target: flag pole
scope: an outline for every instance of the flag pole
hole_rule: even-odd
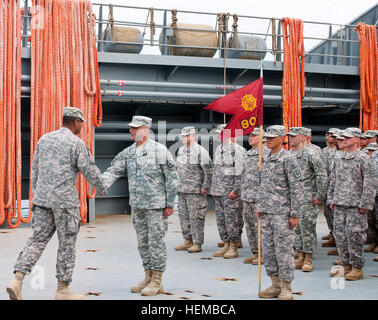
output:
[[[261,290],[261,217],[258,217],[258,294]],[[263,126],[261,123],[260,127],[259,138],[259,166],[258,168],[260,173],[262,169],[262,155],[263,147],[262,149],[263,131]],[[260,78],[264,77],[263,76],[263,62],[261,58]]]

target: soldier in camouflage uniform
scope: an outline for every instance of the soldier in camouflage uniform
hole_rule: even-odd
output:
[[[272,278],[272,285],[265,290],[259,292],[259,297],[264,298],[272,298],[277,297],[282,300],[293,299],[291,283],[294,278],[294,260],[293,256],[294,236],[294,228],[299,222],[303,200],[303,184],[301,170],[297,161],[290,153],[283,148],[283,143],[286,135],[284,126],[276,125],[267,128],[265,135],[267,139],[267,146],[270,150],[263,162],[261,174],[261,179],[256,208],[257,215],[261,220],[262,248],[264,263],[267,274]]]
[[[321,160],[325,161],[324,158],[322,150],[320,147],[312,143],[311,144],[312,136],[312,130],[309,128],[304,128],[305,132],[305,134],[304,134],[306,138],[305,145],[307,147],[318,153],[318,155],[323,159]]]
[[[369,130],[361,134],[360,141],[360,149],[367,153],[368,153],[367,146],[371,143],[376,143],[376,130]]]
[[[328,193],[328,203],[334,211],[334,234],[338,251],[341,258],[341,264],[344,268],[345,279],[350,280],[356,280],[364,278],[362,269],[365,261],[362,254],[363,250],[363,245],[366,241],[367,219],[367,214],[369,210],[373,210],[375,201],[376,187],[375,169],[372,160],[365,153],[358,149],[358,144],[361,130],[357,128],[347,128],[342,134],[344,141],[343,143],[345,151],[335,158],[330,171],[330,181]],[[329,274],[335,276],[334,271]]]
[[[31,171],[31,186],[33,194],[32,207],[33,215],[32,222],[33,236],[29,238],[25,247],[19,255],[14,267],[15,277],[7,287],[10,299],[15,300],[22,299],[22,282],[25,274],[29,274],[43,252],[56,230],[58,234],[59,244],[57,256],[56,275],[59,285],[54,299],[62,300],[83,299],[84,295],[77,295],[71,292],[68,286],[71,282],[75,261],[75,245],[80,226],[80,215],[79,211],[80,203],[76,187],[77,174],[81,172],[88,181],[100,192],[105,193],[106,189],[100,170],[96,167],[92,156],[82,140],[76,136],[80,133],[84,122],[83,113],[79,108],[65,107],[63,114],[63,128],[49,133],[41,137],[37,144],[34,154]]]
[[[204,242],[204,234],[205,218],[207,211],[207,194],[209,191],[211,183],[211,160],[208,151],[198,144],[195,139],[195,127],[186,127],[182,129],[182,138],[183,146],[179,148],[177,156],[178,192],[178,198],[179,216],[184,243],[175,247],[175,250],[186,250],[191,253],[197,252],[201,252],[201,247]]]
[[[145,296],[155,295],[163,291],[161,279],[166,267],[166,246],[164,238],[168,227],[168,216],[173,214],[173,208],[176,195],[177,179],[176,166],[172,156],[165,146],[149,138],[152,119],[147,117],[139,116],[134,116],[130,125],[130,138],[136,142],[122,151],[115,157],[110,166],[103,175],[106,184],[108,188],[121,176],[127,175],[133,224],[136,231],[139,251],[145,271],[145,279],[131,288],[131,292],[138,293]]]
[[[224,242],[224,247],[212,254],[216,257],[222,257],[230,259],[238,257],[237,245],[240,238],[240,227],[238,214],[240,209],[240,197],[241,177],[243,166],[243,158],[246,150],[235,142],[235,138],[230,137],[230,130],[226,129],[223,133],[222,143],[216,149],[214,158],[212,184],[210,190],[210,194],[214,197],[216,214],[217,225],[221,240]],[[226,125],[219,125],[217,131],[220,135]]]
[[[241,199],[243,203],[243,216],[245,224],[250,248],[253,255],[249,258],[244,259],[244,263],[249,264],[257,264],[258,253],[258,232],[257,227],[256,204],[260,182],[259,161],[259,141],[260,129],[255,127],[254,131],[249,134],[249,143],[252,148],[245,154],[243,168],[241,190]],[[263,146],[263,155],[268,154],[268,149]]]
[[[376,189],[375,208],[374,210],[375,214],[375,226],[377,234],[377,243],[378,241],[378,182],[376,185]],[[372,160],[376,171],[376,181],[378,181],[378,151],[375,151],[372,156]],[[378,254],[378,246],[377,246],[374,251],[374,253]],[[378,262],[378,257],[377,255],[374,259],[375,262]]]
[[[322,149],[326,166],[327,172],[327,176],[329,176],[329,169],[330,163],[334,157],[337,149],[336,147],[337,143],[336,139],[333,135],[337,132],[338,128],[330,128],[326,134],[326,142],[327,146]],[[329,229],[329,233],[327,236],[323,236],[321,240],[328,240],[334,243],[333,232],[333,214],[331,210],[327,204],[326,196],[323,204],[324,208],[324,215]],[[327,181],[327,191],[328,189],[328,179]]]
[[[302,208],[301,220],[295,229],[296,235],[295,248],[298,253],[298,258],[295,262],[295,269],[301,269],[305,272],[311,272],[313,268],[312,256],[315,251],[317,243],[316,228],[316,224],[317,218],[321,210],[320,206],[325,197],[327,181],[327,173],[325,164],[319,155],[311,149],[305,146],[305,131],[303,127],[292,127],[288,133],[289,138],[289,142],[293,147],[290,152],[296,157],[302,172],[304,187],[304,202]]]

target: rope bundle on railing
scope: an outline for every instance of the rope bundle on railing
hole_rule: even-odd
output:
[[[360,42],[360,128],[365,130],[374,130],[378,129],[378,112],[377,108],[378,88],[378,63],[377,38],[376,27],[364,24],[365,23],[359,23],[356,29]]]
[[[0,226],[4,223],[7,218],[8,224],[11,228],[16,228],[21,222],[26,223],[30,221],[31,215],[26,220],[22,217],[21,194],[21,95],[21,15],[20,0],[0,0]],[[17,216],[15,225],[12,224],[12,219]]]
[[[33,10],[32,19],[38,14],[40,25],[34,24],[32,28],[31,85],[31,134],[30,143],[31,167],[35,147],[40,137],[44,134],[58,129],[62,123],[62,115],[64,107],[69,106],[80,108],[84,112],[84,116],[87,120],[80,136],[93,154],[94,150],[94,126],[100,126],[102,122],[101,90],[100,86],[95,33],[95,17],[92,11],[92,6],[89,0],[56,1],[52,0],[33,0],[33,7],[39,10]],[[95,192],[90,193],[88,184],[80,174],[77,183],[81,205],[80,209],[81,221],[86,223],[87,217],[87,198],[94,198]],[[31,187],[29,199],[32,199]]]

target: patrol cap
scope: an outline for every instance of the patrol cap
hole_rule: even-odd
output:
[[[360,137],[361,135],[361,130],[358,128],[350,127],[346,129],[341,133],[341,136],[351,138],[356,137]]]
[[[371,150],[374,151],[378,150],[378,144],[376,143],[370,143],[366,148],[367,150]]]
[[[259,135],[260,133],[260,129],[259,127],[255,127],[253,131],[252,132],[251,131],[249,135],[251,135],[251,134],[254,135]],[[265,133],[265,132],[266,131],[262,130],[264,136]]]
[[[284,136],[286,135],[286,131],[285,126],[279,125],[273,125],[271,126],[270,126],[266,129],[266,133],[264,135],[265,138],[273,138],[277,137]]]
[[[343,130],[338,130],[335,135],[335,138],[338,140],[344,140],[344,136],[343,138],[342,133],[345,131]]]
[[[218,125],[217,128],[214,132],[217,133],[221,133],[227,125],[228,124],[220,124],[222,125]]]
[[[196,133],[195,128],[196,127],[191,127],[193,126],[189,127],[186,127],[182,128],[181,136],[182,134],[182,136],[186,136],[191,134],[195,134]]]
[[[309,128],[303,127],[305,133],[303,134],[306,136],[311,136],[312,134],[312,130]]]
[[[378,131],[376,130],[370,130],[366,131],[363,135],[364,138],[373,138],[377,135]]]
[[[63,116],[66,116],[80,119],[81,121],[85,122],[84,115],[83,116],[83,111],[77,108],[73,107],[65,107],[63,112]]]
[[[148,117],[142,116],[133,116],[132,121],[132,122],[128,124],[131,127],[137,127],[146,126],[150,128],[152,123],[152,119]]]
[[[340,130],[337,128],[329,128],[327,132],[325,133],[327,134],[331,134],[329,133],[334,134],[338,131],[336,130]]]
[[[288,133],[287,134],[287,135],[294,136],[302,135],[306,135],[306,131],[304,127],[291,127]]]

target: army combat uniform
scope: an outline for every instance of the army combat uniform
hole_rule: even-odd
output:
[[[209,192],[211,181],[211,161],[208,151],[197,143],[195,143],[190,147],[183,145],[178,151],[177,157],[178,191],[178,195],[179,217],[183,238],[192,240],[194,244],[202,245],[204,242],[204,234],[205,218],[207,211],[207,196],[199,192],[203,189]]]
[[[137,236],[139,253],[142,259],[144,269],[153,270],[163,272],[166,267],[166,247],[164,239],[167,230],[168,224],[167,218],[163,218],[163,210],[167,207],[173,207],[175,202],[177,181],[176,167],[171,154],[164,145],[150,139],[138,149],[135,143],[125,149],[114,158],[110,166],[103,175],[104,180],[108,189],[118,178],[128,175],[129,201],[132,210],[132,217],[133,223]]]
[[[376,186],[375,170],[372,162],[368,155],[358,149],[353,152],[344,152],[336,156],[331,168],[330,180],[328,194],[328,204],[335,204],[334,217],[334,235],[337,247],[341,260],[343,266],[351,265],[354,268],[361,270],[364,265],[364,259],[362,255],[362,249],[367,237],[366,233],[367,227],[367,213],[360,213],[358,209],[362,209],[373,210],[375,200]],[[356,128],[348,128],[341,135],[348,137],[355,137],[359,135],[360,130]]]
[[[214,198],[215,203],[216,217],[219,234],[222,241],[233,243],[237,243],[239,239],[240,225],[240,220],[238,216],[240,208],[240,201],[239,197],[235,199],[229,199],[229,193],[233,191],[236,194],[240,196],[241,181],[243,164],[243,158],[246,151],[244,148],[236,143],[231,142],[225,146],[221,144],[216,150],[214,159],[212,183],[210,193]]]
[[[20,254],[13,269],[28,274],[38,260],[56,230],[58,234],[59,244],[56,268],[56,278],[68,284],[72,281],[72,276],[75,263],[75,245],[80,225],[80,216],[79,211],[80,203],[77,191],[75,186],[78,173],[81,172],[84,176],[99,192],[106,193],[106,188],[100,170],[96,167],[92,156],[82,140],[72,133],[70,129],[63,127],[58,130],[44,135],[39,140],[34,154],[31,172],[31,185],[33,193],[33,215],[32,222],[33,236],[29,238],[25,247]]]

